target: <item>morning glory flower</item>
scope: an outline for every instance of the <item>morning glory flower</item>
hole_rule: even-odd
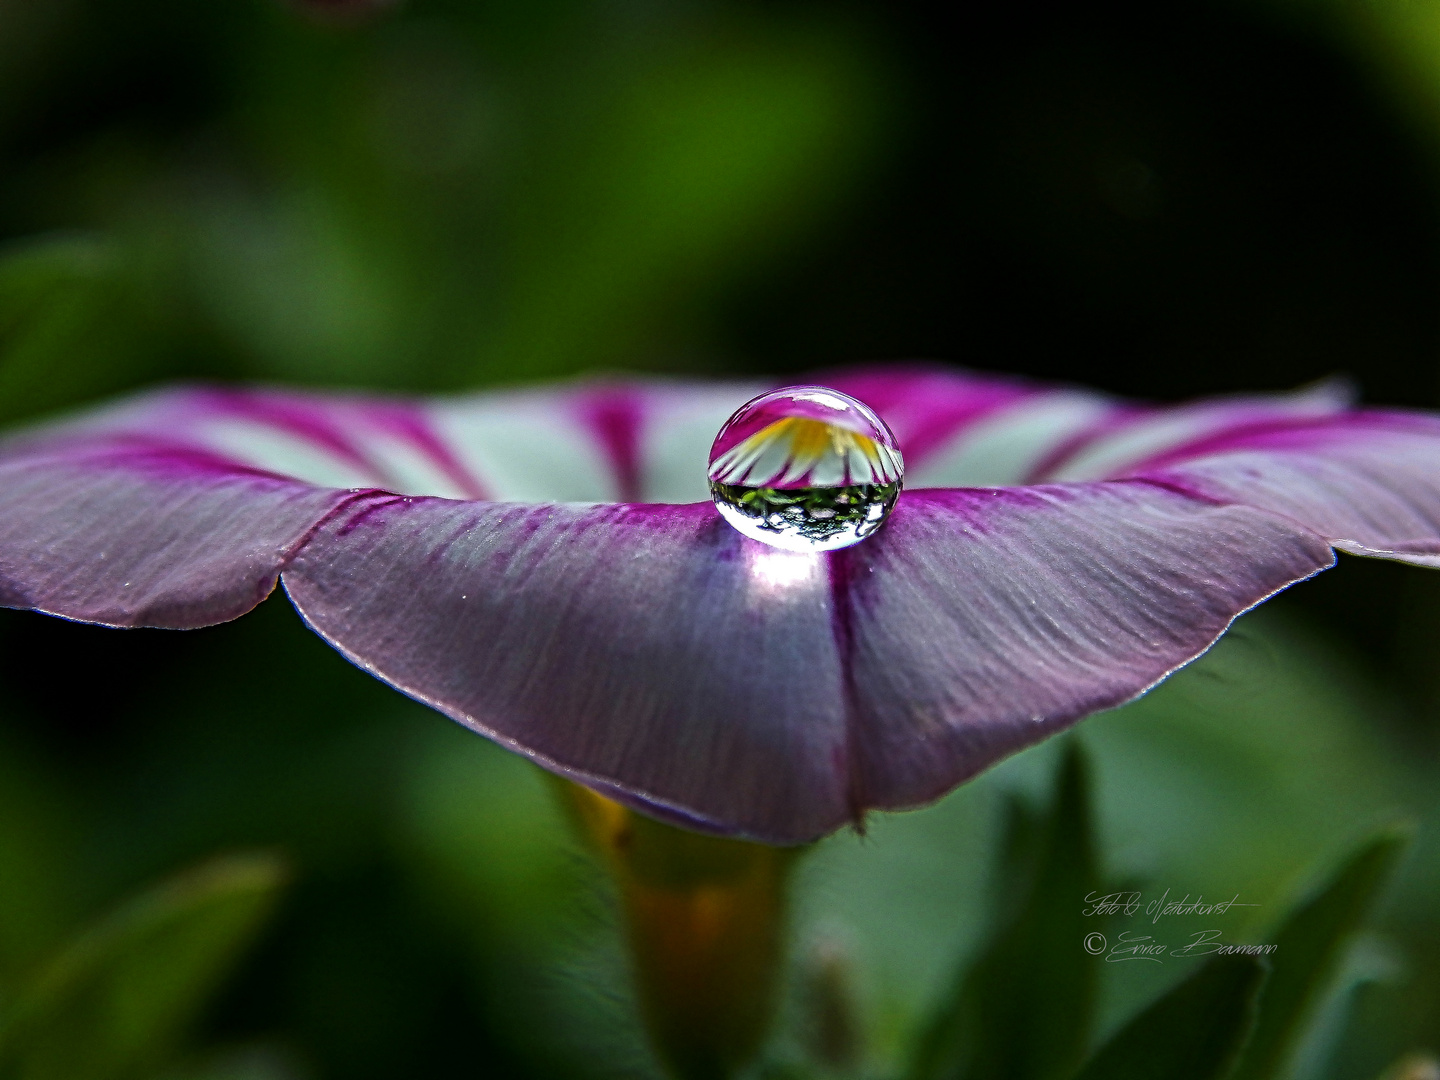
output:
[[[0,447],[0,603],[111,626],[200,627],[241,616],[281,584],[308,624],[357,665],[478,732],[618,800],[680,824],[782,844],[809,841],[877,809],[923,805],[1003,757],[1142,692],[1207,649],[1241,611],[1333,564],[1335,550],[1440,566],[1440,417],[1353,408],[1336,387],[1152,408],[1082,391],[929,367],[838,372],[813,380],[872,409],[881,427],[826,439],[793,423],[719,460],[773,421],[747,427],[707,462],[726,419],[766,386],[658,381],[591,383],[428,400],[195,386],[156,391],[11,435]],[[867,518],[846,499],[802,499],[805,526],[847,515],[866,533],[835,550],[790,550],[743,534],[716,509],[719,496],[766,502],[759,514],[787,529],[790,482],[896,496]],[[768,440],[782,434],[802,465],[767,465]]]

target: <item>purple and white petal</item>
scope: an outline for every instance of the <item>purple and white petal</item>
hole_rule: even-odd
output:
[[[0,605],[34,609],[78,620],[125,627],[193,628],[230,620],[250,610],[272,591],[282,568],[319,522],[354,496],[347,492],[308,486],[275,476],[238,468],[222,459],[192,451],[114,442],[93,442],[0,459]]]
[[[739,405],[764,391],[766,387],[759,384],[707,384],[659,383],[647,394],[648,410],[643,432],[643,491],[648,501],[666,503],[702,502],[710,498],[706,466],[716,434]]]
[[[905,807],[931,800],[1000,759],[1094,712],[1126,702],[1204,651],[1240,613],[1274,593],[1333,564],[1334,555],[1321,538],[1289,521],[1248,507],[1214,505],[1140,481],[1021,488],[910,492],[880,535],[835,557],[849,615],[843,620],[850,694],[854,791],[860,806]]]
[[[1092,428],[1078,432],[1056,446],[1049,458],[1038,463],[1024,482],[1074,482],[1128,475],[1137,463],[1157,457],[1179,446],[1197,443],[1227,431],[1275,422],[1330,417],[1345,412],[1352,404],[1352,390],[1343,382],[1325,382],[1288,395],[1241,396],[1206,400],[1187,405],[1164,408],[1120,408],[1100,418]]]
[[[1135,473],[1208,499],[1257,506],[1311,529],[1341,551],[1440,567],[1440,419],[1422,414],[1366,411],[1326,420],[1256,425],[1221,434],[1138,466]]]
[[[878,413],[897,438],[910,469],[941,453],[967,429],[991,416],[1049,390],[1020,379],[982,375],[937,365],[890,366],[880,369],[848,369],[825,374],[814,380],[859,400]]]
[[[897,434],[911,480],[886,528],[854,548],[830,555],[786,553],[740,537],[707,500],[706,465],[716,430],[758,387],[674,382],[584,384],[426,401],[242,389],[175,388],[11,435],[0,447],[0,603],[111,625],[192,627],[235,618],[282,581],[309,622],[355,662],[436,708],[555,769],[676,820],[779,842],[809,840],[872,808],[922,803],[1002,757],[1092,712],[1127,700],[1204,650],[1240,611],[1332,562],[1332,548],[1440,566],[1440,417],[1349,410],[1335,387],[1158,410],[1080,391],[919,367],[838,373],[825,382],[870,404]]]
[[[601,440],[579,418],[592,391],[587,387],[478,395],[425,401],[342,394],[321,395],[287,391],[198,387],[150,393],[69,421],[19,433],[9,443],[15,448],[81,436],[144,439],[220,456],[238,464],[320,486],[344,488],[380,488],[408,494],[515,501],[616,501],[622,484]]]
[[[788,842],[819,836],[844,822],[849,814],[844,783],[847,730],[826,563],[817,556],[792,555],[746,540],[718,518],[711,505],[522,506],[374,496],[353,503],[322,526],[284,572],[285,589],[308,622],[354,662],[459,721],[545,764],[671,815],[696,819],[712,827]]]
[[[1084,432],[1091,431],[1121,410],[1117,403],[1098,394],[1068,390],[1045,390],[1029,394],[961,425],[946,442],[909,471],[910,487],[998,487],[1024,484],[1056,450]]]
[[[1331,563],[1328,545],[1285,520],[1243,507],[1217,507],[1145,483],[1117,483],[1007,491],[919,492],[904,501],[884,534],[836,559],[787,553],[745,539],[716,519],[709,506],[526,507],[375,496],[354,502],[325,522],[284,573],[285,588],[308,622],[357,664],[471,727],[552,767],[693,823],[783,844],[813,839],[874,807],[907,806],[933,797],[998,760],[1093,711],[1128,700],[1209,646],[1239,611]]]

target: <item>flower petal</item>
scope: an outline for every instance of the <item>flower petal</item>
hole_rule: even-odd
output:
[[[1049,388],[1011,377],[989,376],[945,366],[916,364],[842,370],[821,375],[816,381],[860,400],[883,418],[900,443],[906,460],[911,470],[947,453],[968,429],[999,412],[1007,411],[1051,392]]]
[[[1208,647],[1237,613],[1334,559],[1320,539],[1280,518],[1244,507],[1219,507],[1141,482],[1025,490],[910,493],[878,537],[839,556],[791,555],[745,539],[719,521],[711,505],[535,507],[367,496],[328,518],[283,574],[286,588],[307,621],[355,662],[461,722],[547,764],[684,820],[775,842],[812,840],[872,807],[904,806],[932,798],[998,759],[1092,712],[1134,696]]]
[[[1331,565],[1335,556],[1319,537],[1281,518],[1243,506],[1217,506],[1144,483],[1117,482],[1007,489],[910,492],[873,541],[836,555],[846,581],[855,792],[861,805],[905,807],[931,800],[999,759],[1093,712],[1126,702],[1207,649],[1238,614],[1290,584]]]
[[[910,470],[909,486],[913,487],[1001,486],[1025,483],[1058,447],[1066,445],[1080,433],[1090,430],[1117,411],[1115,403],[1098,394],[1061,390],[1028,395],[968,421],[939,449]],[[909,452],[904,437],[897,436],[904,451]]]
[[[626,384],[586,383],[426,400],[252,389],[189,388],[153,393],[36,432],[43,440],[81,435],[140,438],[215,453],[245,465],[326,487],[380,487],[409,494],[531,502],[699,501],[708,497],[705,466],[715,434],[732,412],[762,388],[754,385],[656,381]],[[1104,479],[1124,475],[1139,462],[1246,425],[1332,415],[1344,408],[1344,389],[1329,384],[1292,394],[1221,399],[1165,409],[1140,408],[1097,394],[930,367],[839,372],[827,379],[875,407],[896,434],[907,462],[909,488],[1019,484],[1033,481]]]
[[[113,626],[192,628],[230,620],[251,609],[270,593],[286,560],[320,519],[353,497],[349,492],[316,488],[237,467],[219,458],[189,451],[120,444],[88,443],[0,460],[0,603]]]
[[[637,506],[530,506],[368,496],[328,519],[284,572],[285,589],[308,622],[353,661],[466,725],[542,762],[673,815],[703,819],[715,828],[792,841],[820,835],[845,820],[844,712],[825,561],[747,541],[719,518],[712,504]]]
[[[203,389],[165,391],[12,437],[0,450],[0,602],[111,625],[200,626],[243,614],[282,580],[307,620],[358,665],[549,767],[676,820],[775,842],[810,840],[874,807],[913,806],[1089,713],[1127,700],[1207,648],[1237,613],[1332,562],[1331,546],[1440,566],[1440,418],[1345,410],[1333,391],[1142,410],[1096,395],[930,370],[901,377],[851,372],[841,388],[869,396],[901,437],[924,449],[915,476],[957,485],[979,473],[1016,479],[1048,470],[1072,482],[1004,488],[908,489],[885,528],[861,545],[832,555],[792,555],[742,538],[704,500],[706,451],[720,423],[757,388],[670,383],[569,387],[432,401]],[[640,495],[675,503],[616,503]]]
[[[1168,408],[1117,406],[1087,429],[1082,429],[1054,447],[1048,459],[1041,461],[1023,482],[1068,482],[1110,478],[1126,474],[1134,464],[1242,427],[1334,416],[1351,407],[1353,394],[1348,384],[1338,380],[1323,382],[1286,395],[1244,395],[1207,399]]]
[[[1314,531],[1342,551],[1440,567],[1440,419],[1419,414],[1369,411],[1315,421],[1253,425],[1217,435],[1139,466],[1134,472],[1212,500],[1248,504],[1284,515]]]

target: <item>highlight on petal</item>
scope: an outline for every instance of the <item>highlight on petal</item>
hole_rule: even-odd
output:
[[[159,391],[13,434],[0,445],[0,603],[113,626],[194,627],[238,617],[282,582],[308,623],[359,665],[480,733],[631,804],[694,826],[786,844],[814,838],[875,808],[906,807],[935,797],[1009,753],[1141,692],[1205,650],[1239,612],[1332,563],[1334,549],[1440,566],[1440,417],[1350,409],[1335,387],[1158,409],[1083,391],[930,367],[843,372],[824,378],[836,391],[859,395],[894,432],[911,473],[886,526],[845,551],[784,551],[743,537],[718,516],[706,467],[715,433],[757,387],[668,381],[590,383],[430,400],[197,387]],[[885,475],[892,463],[866,431],[821,426],[822,414],[768,417],[718,447],[717,468],[774,485]]]

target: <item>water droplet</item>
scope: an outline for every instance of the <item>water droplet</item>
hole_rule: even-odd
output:
[[[834,550],[853,545],[878,530],[892,511],[902,486],[903,463],[896,439],[881,419],[864,404],[835,390],[817,386],[798,386],[772,391],[746,402],[723,426],[712,447],[708,475],[712,496],[721,515],[743,535],[796,553]]]

